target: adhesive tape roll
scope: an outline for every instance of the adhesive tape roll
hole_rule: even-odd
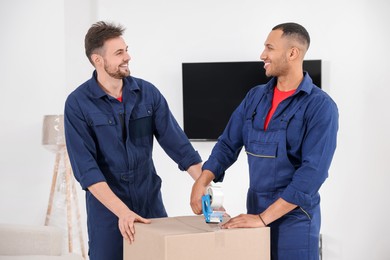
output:
[[[210,186],[209,188],[208,186],[207,193],[210,195],[211,199],[211,205],[209,205],[213,208],[219,208],[223,206],[223,201],[224,197],[222,189],[220,187]]]

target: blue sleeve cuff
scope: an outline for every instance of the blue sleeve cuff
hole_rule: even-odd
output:
[[[195,152],[190,154],[189,156],[185,156],[178,164],[178,166],[181,171],[185,171],[191,166],[202,162],[202,160],[198,152],[196,150]]]
[[[94,171],[89,171],[91,172],[86,172],[82,174],[80,179],[79,181],[81,186],[83,190],[87,190],[90,186],[96,183],[102,182],[106,182],[106,180],[102,173]]]
[[[281,193],[281,198],[288,202],[299,206],[303,208],[311,208],[313,205],[313,197],[310,195],[296,189],[290,185],[283,191],[282,195]]]
[[[212,172],[215,176],[214,182],[222,182],[224,178],[225,174],[225,172],[224,170],[217,161],[214,161],[209,159],[209,160],[205,162],[202,168],[202,170],[208,170]]]

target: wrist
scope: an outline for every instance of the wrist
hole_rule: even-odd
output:
[[[267,228],[267,225],[265,221],[264,221],[262,216],[260,215],[262,214],[258,214],[258,216],[265,228],[266,226]]]
[[[187,171],[189,174],[193,179],[195,181],[199,178],[202,172],[202,164],[200,163],[193,165],[188,168]]]
[[[214,180],[215,176],[211,171],[207,170],[203,170],[201,176],[199,178],[200,183],[205,187],[209,186],[212,181]]]

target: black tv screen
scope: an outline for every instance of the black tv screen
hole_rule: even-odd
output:
[[[264,84],[270,80],[265,74],[263,61],[251,61],[247,62],[217,62],[195,63],[182,63],[183,90],[184,131],[190,140],[197,141],[212,141],[217,139],[222,133],[232,113],[242,100],[250,89],[260,84]],[[321,60],[305,60],[303,65],[304,70],[308,72],[313,80],[314,84],[321,88]]]

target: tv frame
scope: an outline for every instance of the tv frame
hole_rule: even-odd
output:
[[[183,110],[183,130],[191,141],[216,141],[226,126],[231,115],[250,89],[258,85],[267,83],[271,78],[265,76],[264,66],[264,62],[260,61],[229,61],[227,62],[186,62],[182,64]],[[314,84],[321,88],[322,75],[322,60],[317,59],[315,60],[304,60],[303,67],[304,71],[308,71],[313,80]],[[204,109],[199,112],[193,109],[203,102],[208,102],[210,109]],[[216,121],[219,121],[217,128],[207,132],[198,133],[208,127]],[[218,90],[209,91],[215,87],[222,89],[226,92],[221,102]],[[223,89],[226,84],[232,84],[229,89]],[[220,101],[219,105],[212,106],[216,101]]]

